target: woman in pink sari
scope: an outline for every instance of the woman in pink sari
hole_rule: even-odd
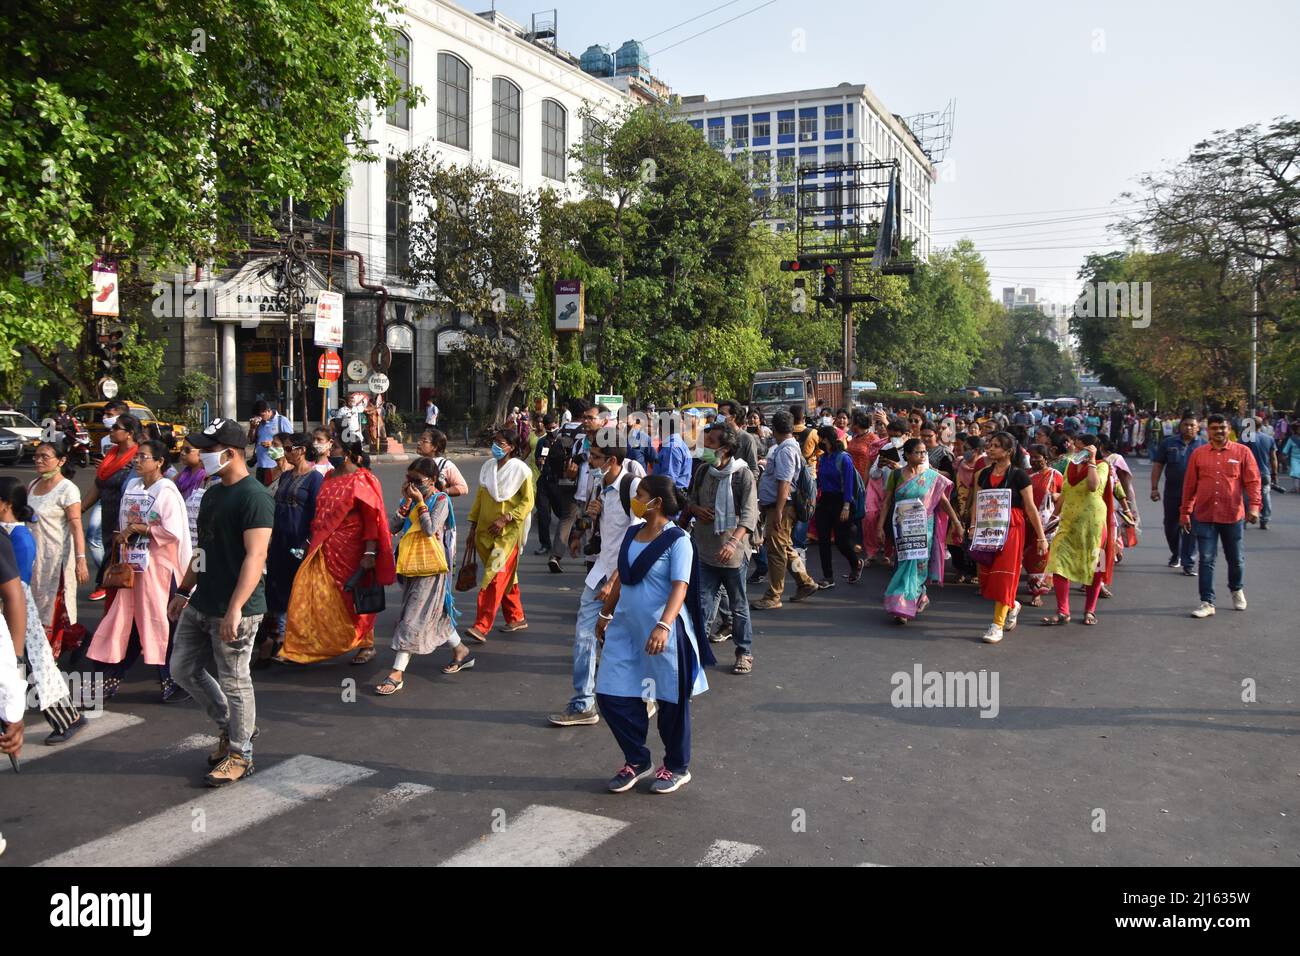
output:
[[[138,656],[158,667],[164,702],[171,699],[178,691],[166,668],[170,647],[167,608],[174,586],[181,580],[190,563],[191,545],[187,507],[177,486],[163,474],[170,461],[164,442],[153,439],[142,442],[134,459],[137,476],[125,483],[120,500],[117,537],[106,550],[105,563],[126,560],[136,570],[132,587],[113,590],[109,609],[97,629],[86,656],[105,665],[104,699],[111,697]]]
[[[374,658],[374,614],[358,614],[346,583],[359,568],[368,572],[360,583],[385,587],[396,581],[394,553],[380,483],[369,470],[369,459],[358,440],[345,445],[335,439],[331,451],[332,470],[326,477],[317,495],[311,539],[305,558],[294,579],[286,620],[284,644],[277,659],[298,663],[323,661],[357,648],[352,664],[365,664]]]
[[[890,566],[891,545],[878,532],[879,518],[888,505],[884,490],[889,471],[881,462],[880,453],[888,448],[893,448],[895,438],[900,445],[904,429],[896,422],[889,426],[884,412],[875,412],[874,417],[874,427],[870,444],[865,450],[865,457],[869,458],[867,471],[863,476],[866,487],[866,500],[862,531],[863,535],[864,567],[871,565],[879,556],[879,563]]]
[[[885,591],[884,606],[898,624],[906,624],[929,606],[927,582],[935,582],[942,586],[949,528],[959,540],[965,530],[948,497],[953,482],[928,464],[926,450],[921,438],[907,439],[902,449],[905,464],[890,474],[886,483],[886,493],[892,501],[893,507],[878,517],[877,534],[883,538],[887,535],[892,539],[898,557],[896,569]]]

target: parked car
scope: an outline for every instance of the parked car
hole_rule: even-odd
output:
[[[25,414],[12,410],[1,410],[0,415],[0,429],[6,429],[22,437],[24,441],[24,455],[31,455],[40,441],[42,432],[40,426]]]
[[[27,452],[27,443],[23,436],[7,428],[0,428],[0,465],[15,465],[21,463]]]
[[[173,455],[179,453],[189,429],[182,424],[160,421],[148,407],[136,402],[127,402],[131,414],[139,419],[147,437],[161,439]],[[85,424],[90,434],[92,453],[98,459],[102,440],[107,433],[101,422],[105,401],[78,404],[71,413]]]

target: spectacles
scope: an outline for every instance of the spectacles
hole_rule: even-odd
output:
[[[37,461],[46,460],[57,460],[57,456],[48,453],[46,454],[36,454],[33,459]]]

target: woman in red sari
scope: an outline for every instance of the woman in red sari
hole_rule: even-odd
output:
[[[331,470],[320,487],[307,555],[295,577],[286,618],[285,639],[279,658],[296,663],[317,663],[358,648],[352,664],[364,664],[374,658],[374,614],[357,615],[352,594],[343,587],[358,568],[373,572],[373,583],[385,587],[395,582],[394,554],[380,483],[369,470],[369,461],[359,441],[343,444],[336,438],[331,445]],[[371,585],[371,575],[364,576],[361,583]]]
[[[1032,531],[1037,554],[1047,555],[1049,547],[1034,499],[1031,479],[1023,469],[1013,466],[1018,453],[1018,446],[1014,437],[1006,432],[996,432],[985,446],[989,465],[980,471],[974,482],[970,519],[966,525],[972,529],[972,546],[979,545],[983,521],[979,520],[986,504],[995,502],[998,495],[1006,495],[1005,509],[992,509],[1006,515],[1009,521],[1001,548],[994,553],[988,563],[980,563],[978,573],[981,596],[994,601],[994,620],[981,639],[988,643],[999,643],[1005,632],[1016,627],[1021,606],[1016,597],[1022,568],[1027,530]]]

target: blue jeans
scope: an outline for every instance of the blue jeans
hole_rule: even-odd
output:
[[[104,548],[102,540],[102,525],[101,518],[102,510],[100,505],[97,501],[91,508],[87,516],[86,544],[88,552],[97,567],[103,564],[104,554]]]
[[[1261,472],[1261,501],[1260,520],[1261,524],[1267,524],[1271,517],[1271,484],[1273,480],[1272,475]],[[1246,508],[1250,508],[1249,494],[1243,488],[1243,498]]]
[[[596,704],[594,694],[597,663],[597,644],[595,629],[603,602],[596,597],[596,589],[584,587],[578,610],[573,657],[573,685],[575,693],[569,704],[569,711],[580,712],[592,710]]]
[[[749,606],[746,593],[746,579],[748,572],[748,560],[738,568],[715,567],[700,561],[699,566],[699,582],[703,604],[703,615],[706,626],[716,612],[724,589],[730,604],[732,624],[732,639],[735,644],[737,654],[752,655],[752,630]],[[707,641],[707,634],[696,638]]]
[[[1214,573],[1218,547],[1218,542],[1222,542],[1224,555],[1228,568],[1228,584],[1230,591],[1242,590],[1244,583],[1244,552],[1242,546],[1244,522],[1226,523],[1203,523],[1193,519],[1192,525],[1197,541],[1199,556],[1198,580],[1201,601],[1215,603],[1214,582]]]
[[[793,526],[791,535],[793,547],[802,550],[807,548],[808,538],[808,534],[810,522],[806,521],[796,521]]]

